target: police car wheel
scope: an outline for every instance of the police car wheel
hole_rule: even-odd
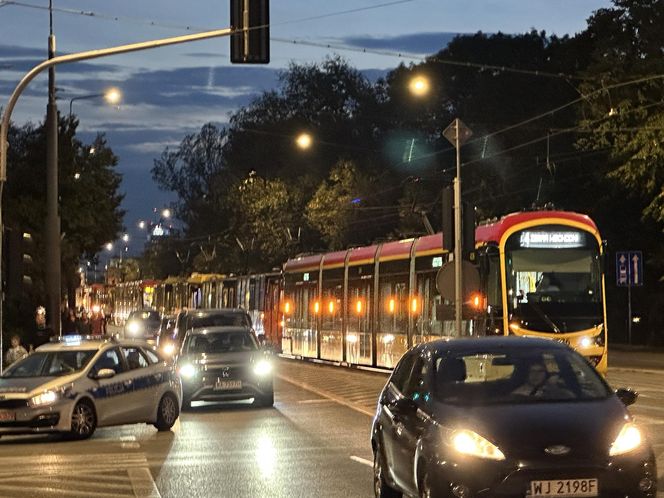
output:
[[[179,415],[179,409],[177,400],[172,394],[168,393],[161,398],[158,409],[157,422],[153,425],[160,431],[169,431],[176,421]]]
[[[76,439],[85,439],[90,437],[95,431],[97,423],[95,411],[90,402],[86,401],[81,401],[76,404],[72,413],[71,424],[71,435]]]

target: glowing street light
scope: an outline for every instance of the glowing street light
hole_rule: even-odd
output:
[[[429,79],[421,75],[419,75],[412,78],[409,83],[409,90],[414,96],[418,97],[422,97],[428,94],[430,88],[430,84]]]
[[[295,141],[297,145],[300,149],[306,150],[306,149],[310,148],[313,142],[313,139],[311,135],[307,133],[302,133],[297,136],[297,137]]]
[[[110,242],[105,245],[106,250],[110,252],[111,251],[113,250],[113,244]]]
[[[170,209],[166,208],[167,209],[163,209],[161,215],[162,213],[162,217],[167,219],[171,217],[171,213]]]
[[[138,228],[142,230],[146,228],[146,222],[142,220],[141,219],[138,223]]]
[[[113,87],[108,89],[104,94],[104,98],[109,104],[113,105],[117,105],[120,101],[122,97],[121,91],[117,88]]]
[[[129,242],[129,235],[125,233],[124,235],[123,233],[122,239],[125,243]]]

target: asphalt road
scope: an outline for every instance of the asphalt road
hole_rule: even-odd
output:
[[[386,375],[284,360],[278,364],[275,408],[257,409],[245,404],[198,407],[182,415],[172,432],[159,434],[152,426],[138,425],[99,429],[91,440],[79,442],[63,441],[56,437],[0,438],[0,497],[246,497],[372,497],[371,458],[369,431],[377,393],[385,382]],[[664,372],[612,368],[608,379],[614,387],[631,386],[641,393],[632,411],[649,434],[657,454],[660,473],[660,490],[664,488]]]

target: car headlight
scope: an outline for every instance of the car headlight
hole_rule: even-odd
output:
[[[609,452],[610,456],[622,455],[631,451],[637,448],[641,445],[643,439],[640,430],[632,423],[625,423],[622,428],[616,439],[612,444]]]
[[[272,363],[267,360],[259,360],[256,364],[253,369],[255,374],[259,376],[264,376],[269,374],[272,370]]]
[[[58,393],[54,391],[47,391],[35,396],[30,399],[30,404],[33,406],[43,406],[52,404],[58,400]]]
[[[167,343],[162,347],[162,351],[165,355],[170,356],[174,355],[175,349],[175,345],[172,343]]]
[[[196,367],[194,365],[190,364],[186,364],[182,365],[179,370],[180,376],[187,379],[190,379],[196,375],[197,371]]]
[[[451,437],[451,445],[457,452],[468,455],[494,460],[504,460],[505,456],[497,446],[478,434],[470,430],[461,430],[453,433]]]
[[[134,335],[138,334],[141,330],[142,328],[140,323],[136,322],[129,322],[127,325],[127,330],[129,334]]]

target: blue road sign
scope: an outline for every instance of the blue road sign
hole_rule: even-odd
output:
[[[616,286],[628,286],[630,282],[629,259],[629,252],[623,251],[625,252],[616,252]]]
[[[642,286],[644,281],[643,264],[643,256],[641,251],[622,251],[616,253],[616,286]]]
[[[643,271],[643,256],[641,251],[629,251],[629,262],[630,272],[629,270],[630,277],[629,282],[631,286],[639,286],[643,285],[644,276]]]

